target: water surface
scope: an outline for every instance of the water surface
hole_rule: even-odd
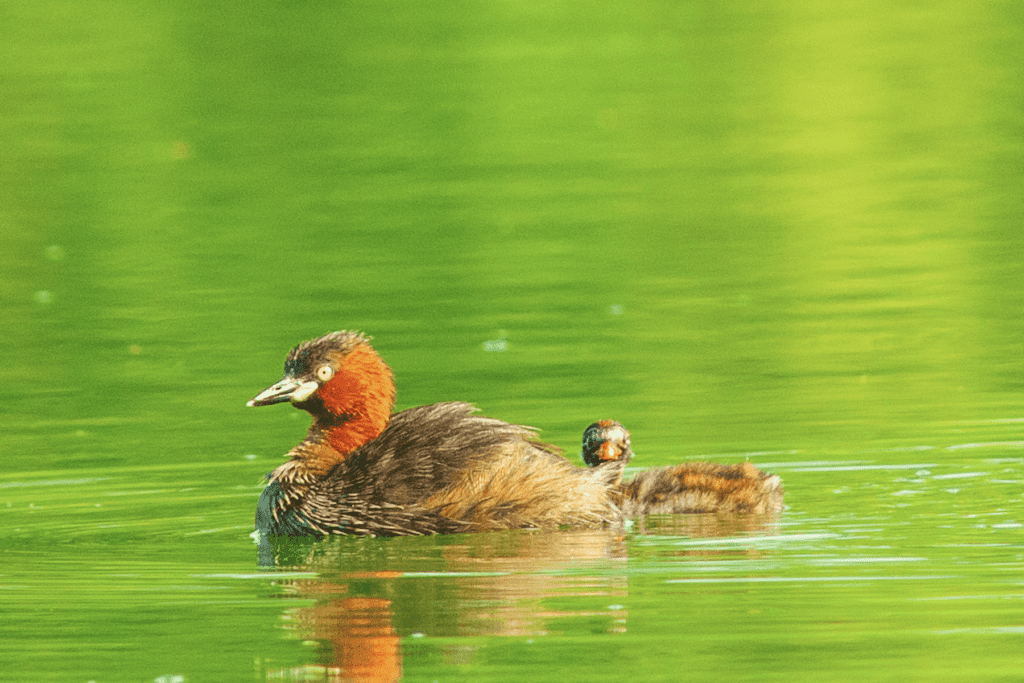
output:
[[[444,8],[373,3],[201,7],[111,0],[91,5],[43,1],[5,10],[0,46],[0,245],[6,258],[0,288],[8,325],[0,338],[4,473],[0,477],[0,679],[72,681],[539,680],[1006,680],[1018,677],[1022,632],[1022,278],[1021,12],[1012,4],[869,5],[661,3],[597,6],[461,3]],[[752,462],[783,477],[788,507],[777,519],[664,518],[641,520],[624,532],[510,533],[415,539],[341,539],[292,550],[274,570],[260,569],[249,533],[261,479],[304,434],[308,417],[285,406],[251,411],[244,402],[279,376],[285,352],[298,341],[340,328],[365,330],[398,376],[399,408],[452,399],[475,401],[486,414],[535,426],[574,458],[585,425],[612,417],[631,427],[639,467],[703,458]]]

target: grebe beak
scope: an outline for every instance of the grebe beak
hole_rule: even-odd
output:
[[[247,406],[253,407],[276,404],[290,401],[296,404],[307,399],[320,388],[316,381],[303,381],[286,376],[281,380],[263,391],[247,402]]]

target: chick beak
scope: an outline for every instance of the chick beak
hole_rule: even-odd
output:
[[[281,403],[290,401],[296,403],[303,401],[310,397],[320,386],[314,381],[303,381],[287,376],[263,391],[247,402],[247,406],[254,407]]]
[[[603,441],[598,448],[598,455],[601,460],[614,460],[618,459],[619,451],[613,443],[609,441]]]

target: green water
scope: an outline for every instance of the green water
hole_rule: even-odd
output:
[[[570,4],[249,3],[39,2],[0,9],[0,297],[5,311],[0,363],[0,681],[141,681],[472,680],[1018,681],[1024,633],[1024,448],[1021,401],[1024,384],[1024,193],[1024,13],[1015,3],[723,3]],[[487,415],[533,425],[573,455],[587,423],[613,417],[631,428],[639,467],[699,458],[752,461],[784,478],[788,508],[778,519],[660,518],[639,522],[626,532],[517,533],[414,539],[344,539],[291,550],[294,564],[261,571],[249,533],[261,479],[306,432],[307,416],[284,406],[252,410],[244,402],[279,377],[285,352],[298,341],[340,328],[365,330],[397,375],[400,408],[454,398],[476,402]]]

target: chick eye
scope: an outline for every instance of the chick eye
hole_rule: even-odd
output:
[[[334,370],[332,366],[328,364],[329,365],[323,365],[318,368],[316,372],[317,378],[322,382],[326,382],[330,380],[334,374]]]

